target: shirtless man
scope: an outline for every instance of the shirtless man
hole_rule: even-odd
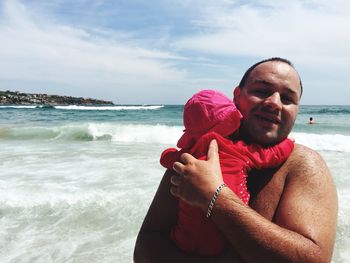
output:
[[[213,140],[208,148],[208,161],[198,160],[188,154],[183,154],[180,162],[174,163],[174,170],[167,170],[162,180],[140,230],[135,246],[134,257],[135,262],[315,262],[330,262],[332,255],[335,238],[338,205],[336,189],[329,171],[325,163],[318,153],[304,146],[296,144],[294,150],[286,162],[280,168],[253,172],[249,176],[249,188],[251,192],[251,203],[248,207],[227,187],[222,188],[216,200],[210,218],[226,237],[230,243],[230,249],[218,257],[199,257],[183,253],[171,241],[169,237],[170,228],[177,222],[177,197],[207,212],[208,205],[219,185],[223,182],[218,157],[217,143]],[[298,111],[302,88],[299,75],[289,61],[278,58],[273,58],[255,64],[246,72],[240,84],[234,91],[234,102],[243,115],[239,137],[249,143],[256,143],[262,145],[272,145],[286,138],[293,127]]]

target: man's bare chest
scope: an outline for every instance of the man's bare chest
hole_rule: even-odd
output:
[[[282,195],[285,183],[286,176],[282,169],[269,169],[262,171],[254,171],[249,175],[248,180],[248,188],[251,195],[250,206],[260,214],[269,220],[273,221],[280,199]]]

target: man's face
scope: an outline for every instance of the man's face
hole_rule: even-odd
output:
[[[241,89],[237,87],[234,91],[234,100],[237,107],[241,112],[243,116],[240,129],[240,136],[248,142],[264,145],[272,145],[280,142],[287,137],[293,127],[298,111],[301,92],[300,81],[296,72],[292,67],[285,63],[277,61],[272,61],[260,64],[252,71],[244,87]]]

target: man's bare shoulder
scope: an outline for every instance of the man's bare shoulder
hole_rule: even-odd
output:
[[[284,197],[290,198],[291,196],[287,193],[293,193],[295,199],[301,195],[304,201],[308,200],[311,202],[318,202],[323,200],[327,203],[331,202],[335,205],[337,197],[336,188],[330,171],[326,163],[320,154],[314,150],[300,144],[296,144],[294,150],[286,164],[286,176],[284,190]]]
[[[301,144],[298,144],[296,143],[293,151],[290,157],[292,160],[296,160],[300,159],[305,160],[317,160],[322,159],[322,158],[318,152],[308,147]]]
[[[305,196],[309,195],[316,199],[327,197],[336,193],[335,187],[331,173],[326,163],[320,154],[314,150],[300,144],[296,144],[294,149],[290,157],[282,168],[286,176],[284,190],[286,194],[291,190]]]
[[[285,170],[286,168],[288,174],[287,179],[299,178],[297,179],[299,180],[303,178],[308,181],[312,181],[313,179],[318,180],[322,179],[319,177],[327,177],[325,179],[331,176],[330,172],[324,160],[320,154],[316,151],[310,148],[300,144],[296,144],[293,151],[285,165]]]

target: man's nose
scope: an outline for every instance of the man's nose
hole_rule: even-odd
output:
[[[282,108],[282,104],[280,94],[277,92],[275,92],[265,99],[264,104],[266,106],[272,110],[281,110]]]

